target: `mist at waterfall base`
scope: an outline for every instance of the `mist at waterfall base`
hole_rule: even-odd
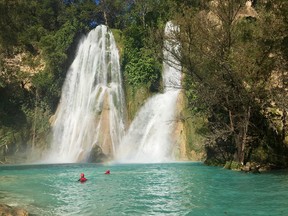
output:
[[[107,153],[113,154],[115,151],[115,146],[120,142],[124,132],[124,126],[125,104],[120,69],[119,56],[115,41],[113,36],[106,26],[101,25],[91,31],[86,37],[81,40],[75,59],[69,69],[63,86],[61,99],[57,110],[53,127],[53,137],[52,148],[44,162],[57,163],[66,163],[86,161],[94,145],[105,146]]]
[[[172,134],[174,127],[176,103],[181,83],[181,68],[178,63],[171,55],[169,51],[173,49],[177,50],[179,45],[173,41],[166,40],[165,42],[164,57],[168,60],[163,65],[164,93],[158,94],[148,99],[136,116],[125,135],[125,101],[122,84],[119,60],[119,55],[113,35],[105,26],[101,25],[89,33],[80,43],[76,57],[68,71],[63,87],[61,99],[55,117],[55,121],[53,125],[53,140],[51,150],[43,161],[50,163],[63,163],[86,162],[92,149],[96,145],[100,146],[105,154],[109,154],[114,156],[115,161],[123,163],[141,163],[168,162],[173,160],[173,143]],[[175,30],[175,26],[170,22],[168,22],[165,29],[166,35]]]
[[[116,155],[115,161],[123,163],[134,163],[157,162],[166,162],[171,161],[171,150],[172,146],[171,133],[173,126],[174,109],[168,109],[169,108],[174,108],[178,93],[176,92],[169,92],[157,95],[149,99],[140,110],[130,127],[126,136],[125,135]]]

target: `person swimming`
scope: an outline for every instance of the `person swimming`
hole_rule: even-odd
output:
[[[84,173],[81,173],[80,175],[80,179],[79,177],[78,181],[83,182],[87,181],[89,179],[85,178]]]
[[[105,174],[110,174],[110,170],[106,170]]]

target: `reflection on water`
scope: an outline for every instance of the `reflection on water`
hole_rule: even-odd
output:
[[[173,164],[135,164],[117,165],[83,164],[16,166],[1,166],[0,173],[0,203],[23,207],[35,215],[139,215],[217,215],[276,215],[288,215],[287,201],[288,197],[288,173],[284,171],[257,175],[230,171],[219,168],[205,166],[200,163],[175,163]],[[81,172],[88,178],[88,182],[82,184],[77,181]],[[111,169],[111,175],[103,175],[106,169]]]

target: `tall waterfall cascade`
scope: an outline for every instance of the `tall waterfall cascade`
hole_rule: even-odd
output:
[[[150,98],[141,108],[132,122],[126,135],[124,136],[117,152],[115,160],[124,163],[147,163],[168,162],[174,159],[172,154],[173,150],[173,143],[172,134],[174,127],[176,106],[177,98],[180,92],[181,80],[181,67],[179,61],[173,57],[171,53],[179,52],[180,43],[173,38],[173,32],[178,31],[178,27],[171,22],[167,22],[165,29],[165,34],[167,38],[164,42],[164,48],[163,53],[165,61],[163,63],[164,93],[158,94]]]
[[[60,103],[56,112],[53,127],[53,138],[51,150],[46,161],[51,162],[68,163],[86,161],[93,147],[96,145],[100,146],[104,154],[113,155],[117,150],[117,146],[120,142],[124,134],[125,124],[125,103],[120,70],[119,55],[112,32],[108,30],[106,26],[101,25],[91,31],[86,37],[81,40],[75,59],[69,69],[62,89],[62,93]]]

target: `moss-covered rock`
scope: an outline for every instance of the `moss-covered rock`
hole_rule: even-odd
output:
[[[224,168],[234,170],[240,171],[242,166],[242,165],[235,161],[227,161],[225,165],[224,164]]]
[[[128,121],[131,122],[134,118],[136,114],[145,102],[151,95],[150,91],[149,90],[146,86],[139,86],[138,88],[134,88],[133,86],[126,85],[126,101],[127,107]]]

